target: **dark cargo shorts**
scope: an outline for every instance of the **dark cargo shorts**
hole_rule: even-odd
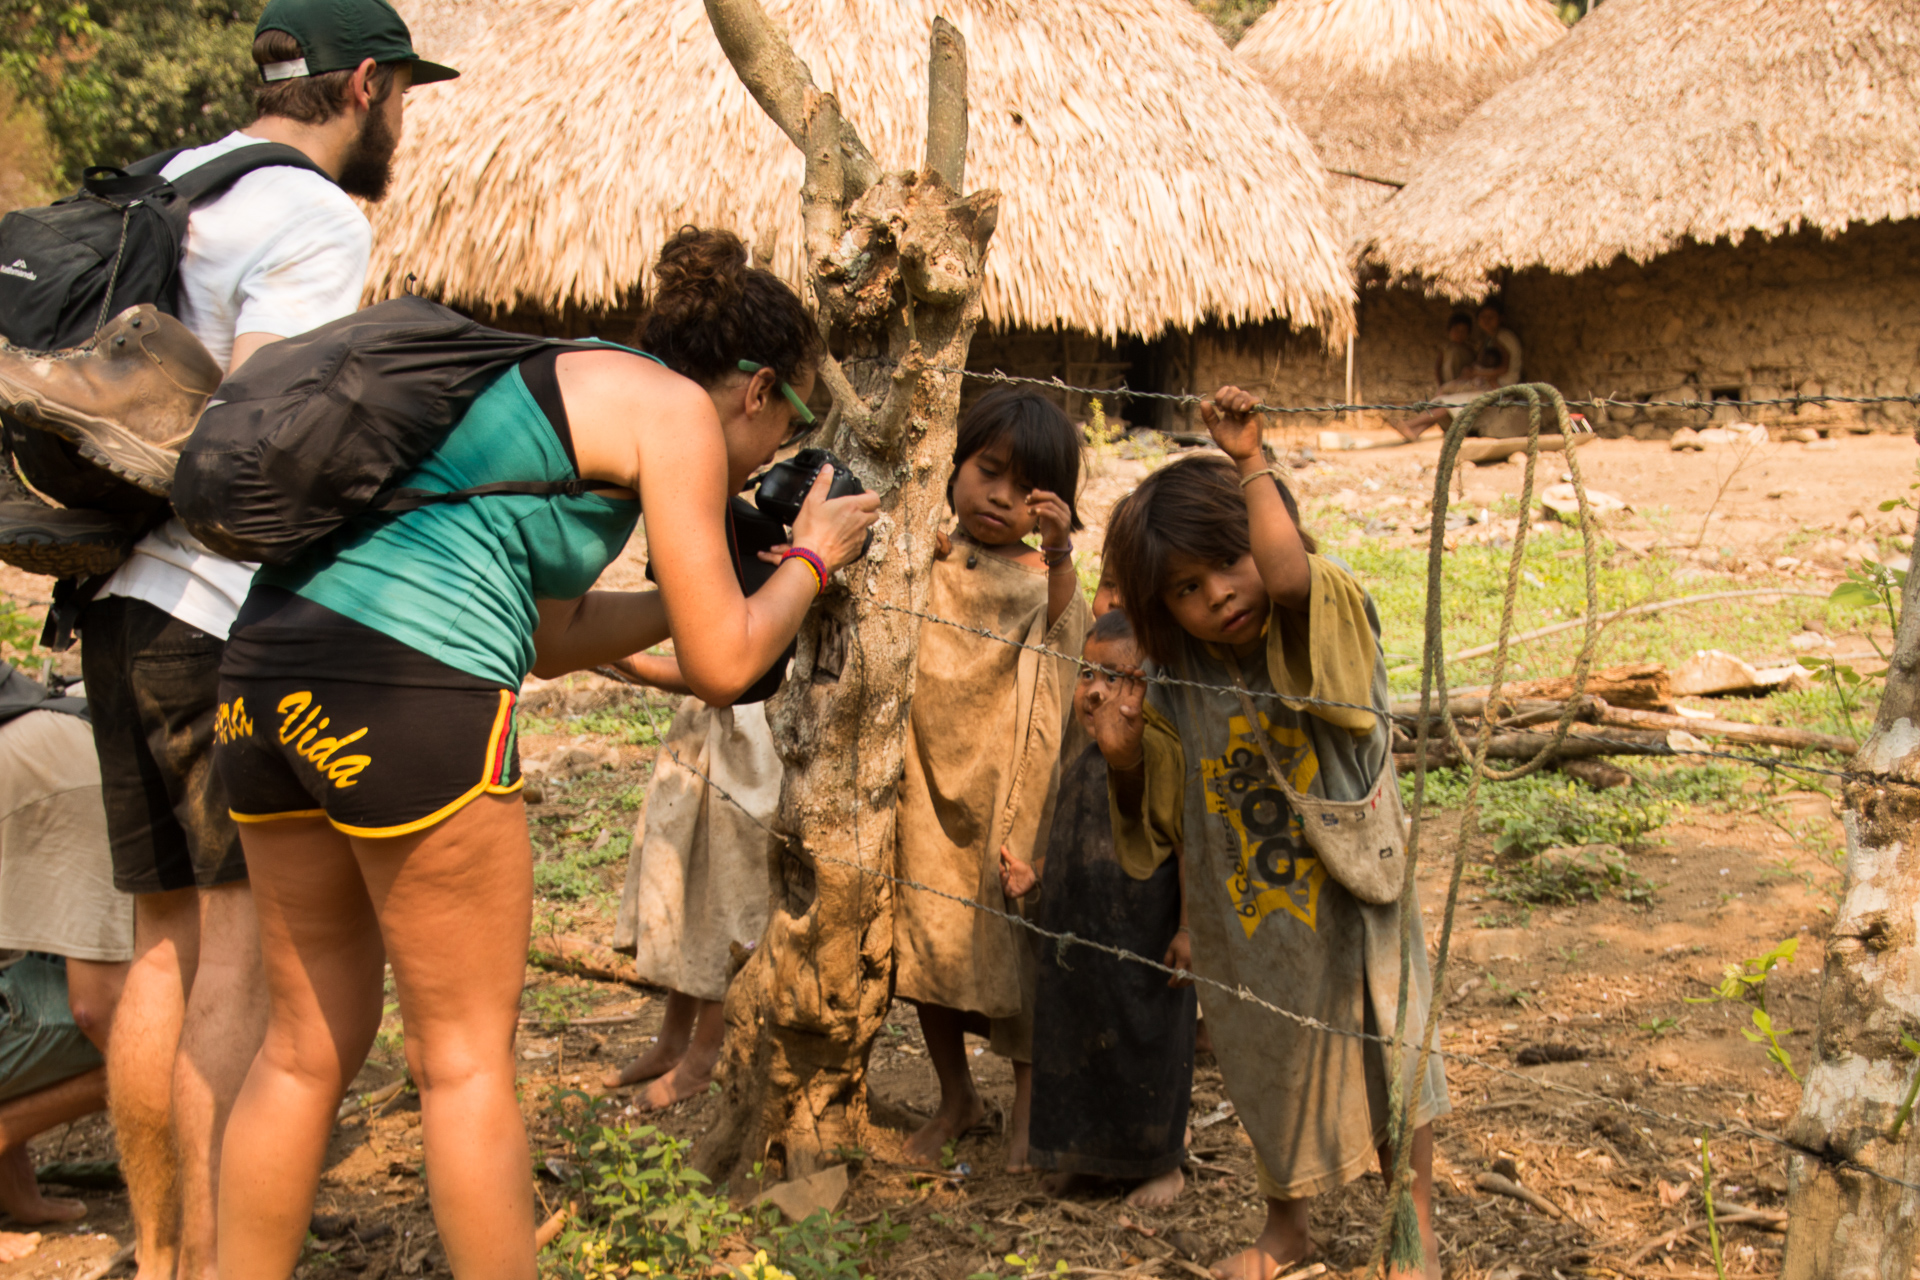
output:
[[[93,600],[83,617],[83,672],[99,760],[116,887],[125,893],[146,894],[246,881],[247,871],[237,832],[212,756],[223,642],[145,602],[120,596]]]

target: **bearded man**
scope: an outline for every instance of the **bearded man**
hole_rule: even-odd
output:
[[[198,1280],[215,1275],[215,1213],[219,1156],[226,1118],[263,1037],[266,1003],[255,912],[236,829],[212,763],[218,670],[229,631],[257,567],[215,556],[175,519],[146,536],[82,617],[84,679],[92,708],[117,888],[136,896],[134,956],[110,1035],[107,1066],[111,1106],[135,1220],[140,1280]],[[407,89],[458,74],[415,56],[407,26],[386,0],[271,0],[259,21],[252,56],[260,71],[256,122],[214,143],[178,153],[161,171],[171,179],[231,150],[263,142],[283,143],[303,153],[325,173],[287,166],[257,169],[192,209],[180,267],[179,317],[228,373],[270,342],[298,334],[357,310],[371,251],[371,228],[352,197],[377,202],[387,193]]]

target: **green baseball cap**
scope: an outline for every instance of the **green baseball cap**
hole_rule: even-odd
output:
[[[302,58],[262,66],[263,79],[270,82],[354,69],[369,57],[377,63],[410,63],[413,86],[456,78],[457,70],[419,58],[414,51],[406,22],[387,0],[270,0],[256,25],[256,36],[272,29],[293,36],[302,50]]]

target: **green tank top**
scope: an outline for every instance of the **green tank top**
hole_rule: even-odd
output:
[[[462,671],[517,690],[534,663],[535,600],[568,600],[583,595],[624,548],[639,519],[639,502],[590,494],[552,497],[497,495],[424,507],[398,515],[351,521],[319,555],[285,568],[262,570],[258,580],[293,591]],[[479,396],[433,452],[398,486],[446,492],[502,481],[567,481],[577,473],[516,366]]]

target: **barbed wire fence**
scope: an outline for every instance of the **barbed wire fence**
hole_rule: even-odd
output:
[[[1523,509],[1532,501],[1546,412],[1564,436],[1584,429],[1570,417],[1569,405],[1607,403],[1645,407],[1642,401],[1568,401],[1546,384],[1521,384],[1487,393],[1465,406],[1420,402],[1392,405],[1260,406],[1260,412],[1329,413],[1354,409],[1411,410],[1440,407],[1458,410],[1442,437],[1441,457],[1435,468],[1420,709],[1411,716],[1376,706],[1250,690],[1293,707],[1353,708],[1412,722],[1415,745],[1405,884],[1400,901],[1401,981],[1394,1035],[1338,1027],[1283,1006],[1264,996],[1120,947],[1043,927],[1012,911],[805,847],[801,853],[910,892],[930,894],[1003,921],[1065,953],[1076,946],[1196,984],[1312,1031],[1376,1044],[1402,1066],[1389,1074],[1396,1164],[1379,1230],[1375,1266],[1406,1260],[1407,1240],[1395,1237],[1396,1205],[1408,1193],[1412,1124],[1417,1110],[1412,1083],[1422,1079],[1431,1057],[1470,1066],[1540,1093],[1563,1097],[1703,1135],[1748,1139],[1842,1171],[1920,1192],[1920,1185],[1747,1123],[1667,1112],[1624,1098],[1529,1075],[1475,1054],[1439,1047],[1439,1027],[1448,1002],[1445,982],[1470,842],[1463,838],[1455,846],[1433,968],[1433,991],[1417,1046],[1398,1033],[1408,1025],[1412,948],[1421,945],[1414,891],[1424,824],[1428,745],[1437,731],[1469,773],[1461,830],[1470,830],[1483,782],[1517,778],[1547,765],[1569,735],[1585,689],[1598,632],[1596,524],[1574,450],[1565,455],[1579,509],[1588,606],[1583,640],[1565,709],[1535,756],[1510,770],[1489,770],[1486,756],[1496,727],[1492,713],[1504,682],[1517,588],[1523,571],[1527,523],[1522,521],[1510,552],[1509,571],[1482,730],[1469,739],[1461,731],[1449,704],[1444,643],[1441,635],[1445,515],[1452,472],[1475,417],[1493,407],[1525,407],[1530,411],[1521,499]],[[1779,774],[1805,774],[1884,786],[1915,786],[1899,778],[1772,757],[1669,744],[1668,754],[1724,761]],[[869,607],[967,631],[991,641],[1111,672],[1079,657],[907,606],[854,594],[856,646],[859,612]],[[664,753],[783,846],[794,844],[681,755],[655,718],[650,699],[641,698],[641,706]],[[1655,406],[1706,409],[1768,405],[1920,403],[1920,396],[1820,396],[1751,401],[1668,401]],[[1101,395],[1118,395],[1114,388],[1075,388],[1060,381],[941,369],[968,377]],[[1145,681],[1231,695],[1238,690],[1153,673]],[[1580,734],[1579,741],[1645,749],[1644,741]],[[1126,391],[1139,397],[1199,404],[1200,396]],[[616,668],[602,667],[601,673],[629,685],[646,686]]]

